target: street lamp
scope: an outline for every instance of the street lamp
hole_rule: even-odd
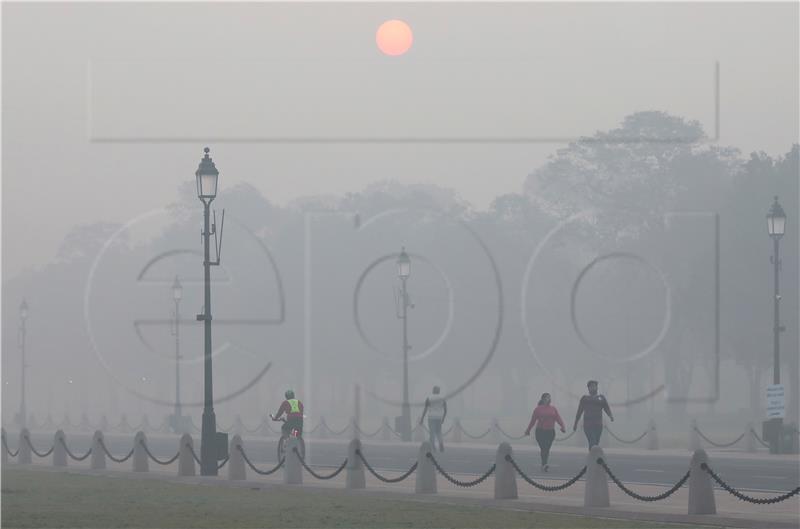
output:
[[[176,433],[180,433],[181,423],[182,425],[180,398],[180,339],[179,330],[180,320],[179,305],[182,298],[183,289],[177,275],[172,286],[173,298],[175,304],[173,333],[175,337],[175,407],[173,419],[173,428]]]
[[[781,264],[779,256],[779,241],[785,232],[786,216],[784,211],[778,201],[778,197],[774,196],[774,201],[766,217],[768,233],[773,240],[774,250],[772,261],[774,272],[774,296],[773,300],[774,308],[773,337],[774,356],[773,375],[773,385],[780,385],[780,334],[785,328],[780,325],[779,311],[780,313],[779,275]],[[780,453],[781,438],[783,434],[783,418],[774,418],[771,452]]]
[[[411,267],[411,261],[403,246],[396,262],[398,276],[401,281],[401,290],[399,304],[396,308],[397,312],[397,317],[402,320],[403,344],[403,398],[401,410],[401,422],[399,426],[401,437],[403,441],[411,441],[411,423],[409,397],[408,368],[408,351],[412,348],[408,345],[407,328],[407,310],[414,307],[410,302],[407,290],[407,281],[410,275]]]
[[[205,155],[202,159],[196,172],[197,193],[204,206],[204,227],[202,232],[204,247],[204,303],[203,314],[197,315],[197,321],[204,321],[204,405],[202,417],[201,442],[201,475],[218,475],[217,460],[220,452],[217,448],[218,443],[217,439],[216,422],[213,404],[212,350],[211,327],[212,316],[211,305],[210,267],[219,265],[222,231],[224,224],[224,209],[220,229],[219,242],[217,238],[215,215],[213,224],[210,218],[210,205],[216,196],[219,172],[209,154],[210,150],[207,146],[204,150]],[[210,237],[212,233],[215,238],[216,261],[210,261]]]
[[[21,352],[21,396],[19,416],[19,424],[20,428],[25,428],[27,423],[26,394],[26,368],[28,367],[26,361],[26,320],[28,316],[28,305],[24,298],[19,308],[20,324],[19,333],[19,344]]]

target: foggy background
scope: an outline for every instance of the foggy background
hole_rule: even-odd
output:
[[[597,379],[616,412],[615,430],[639,433],[652,416],[682,432],[693,416],[715,429],[740,433],[746,421],[764,418],[764,388],[772,376],[772,244],[764,220],[775,194],[789,216],[782,250],[782,380],[788,388],[787,421],[797,421],[798,355],[798,7],[793,4],[259,4],[3,4],[2,412],[5,424],[19,407],[18,304],[27,298],[28,410],[38,418],[89,415],[90,419],[149,416],[152,425],[170,413],[174,395],[173,278],[181,279],[182,400],[198,403],[202,395],[201,270],[201,205],[195,194],[194,172],[207,143],[221,175],[215,209],[227,209],[221,267],[212,270],[216,398],[250,389],[214,406],[222,428],[240,414],[248,426],[276,408],[288,386],[304,401],[312,425],[322,415],[337,429],[352,413],[355,384],[376,397],[362,397],[363,422],[371,429],[384,416],[398,415],[401,392],[401,322],[395,316],[393,289],[398,286],[393,258],[373,268],[355,295],[361,273],[375,260],[406,248],[412,255],[409,328],[411,397],[418,404],[436,383],[447,393],[467,387],[450,401],[450,412],[470,427],[499,417],[508,430],[523,428],[541,392],[549,391],[568,422],[589,378]],[[414,46],[402,58],[383,57],[373,44],[376,27],[390,17],[406,20],[414,32]],[[715,396],[714,289],[714,214],[720,214],[720,392]],[[575,320],[589,346],[577,337],[569,305],[576,278],[593,258],[620,251],[642,257],[602,261],[587,271],[575,292]],[[354,317],[356,302],[362,327],[373,348],[359,336]],[[492,141],[465,143],[446,140],[488,137]],[[718,101],[714,86],[716,64],[720,69]],[[199,425],[200,407],[186,409]],[[627,403],[663,387],[653,398]]]

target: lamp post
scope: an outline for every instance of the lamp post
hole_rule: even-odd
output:
[[[401,281],[400,306],[398,312],[398,316],[402,321],[403,347],[403,398],[401,410],[401,437],[403,441],[411,441],[411,423],[409,397],[408,366],[408,352],[411,348],[408,343],[408,335],[407,314],[408,308],[412,308],[407,291],[407,281],[410,275],[411,260],[403,247],[401,252],[396,262],[398,275]]]
[[[175,337],[175,403],[173,427],[177,434],[182,424],[180,397],[180,335],[179,330],[180,320],[179,305],[182,298],[182,286],[177,275],[172,286],[173,298],[175,305],[173,333]]]
[[[201,475],[218,475],[217,462],[217,442],[216,421],[213,405],[212,348],[211,327],[212,316],[211,305],[210,267],[219,265],[219,256],[220,246],[217,241],[216,224],[211,222],[210,215],[210,205],[216,196],[219,172],[209,155],[210,149],[206,146],[204,155],[196,172],[196,180],[198,197],[204,205],[204,225],[202,234],[204,247],[204,299],[203,314],[197,315],[197,321],[204,321],[204,405],[202,417],[201,440]],[[212,262],[210,258],[210,237],[213,233],[215,237],[216,260]],[[224,210],[222,220],[224,225]],[[220,235],[222,231],[221,224]]]
[[[20,324],[20,339],[21,361],[21,396],[19,416],[19,424],[20,428],[25,428],[27,424],[26,389],[26,368],[28,367],[26,361],[26,320],[28,316],[28,305],[24,298],[19,308]]]
[[[781,297],[779,293],[779,276],[781,265],[779,254],[779,241],[785,232],[786,216],[784,211],[778,201],[778,197],[774,196],[774,201],[767,215],[767,221],[768,233],[773,240],[774,247],[772,261],[774,272],[774,294],[773,298],[774,310],[773,335],[774,362],[773,369],[773,385],[780,385],[780,333],[785,329],[780,324],[780,303]],[[783,418],[775,418],[773,442],[770,450],[775,453],[780,453],[781,438],[783,434]]]

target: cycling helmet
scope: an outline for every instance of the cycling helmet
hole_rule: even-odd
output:
[[[288,399],[293,399],[295,396],[294,391],[290,389],[285,392],[285,398]]]

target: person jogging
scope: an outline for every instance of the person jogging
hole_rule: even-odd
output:
[[[432,451],[435,451],[435,441],[438,437],[440,453],[444,451],[442,431],[442,425],[447,413],[447,405],[445,400],[440,397],[440,390],[439,386],[433,386],[432,395],[426,399],[422,415],[418,423],[422,425],[424,418],[427,412],[428,418],[429,439]]]
[[[541,467],[544,472],[548,472],[549,468],[549,455],[552,444],[555,438],[555,423],[559,424],[561,432],[565,433],[565,426],[561,417],[558,411],[551,403],[551,397],[549,393],[543,393],[539,401],[537,406],[534,410],[529,424],[525,432],[525,436],[529,435],[532,428],[538,423],[535,432],[535,438],[540,448]]]
[[[607,414],[612,423],[614,420],[613,415],[605,396],[598,394],[598,382],[594,380],[590,380],[587,384],[589,394],[585,395],[581,398],[574,422],[573,431],[577,429],[578,422],[583,414],[583,428],[590,448],[599,444],[600,439],[603,429],[603,411]]]

